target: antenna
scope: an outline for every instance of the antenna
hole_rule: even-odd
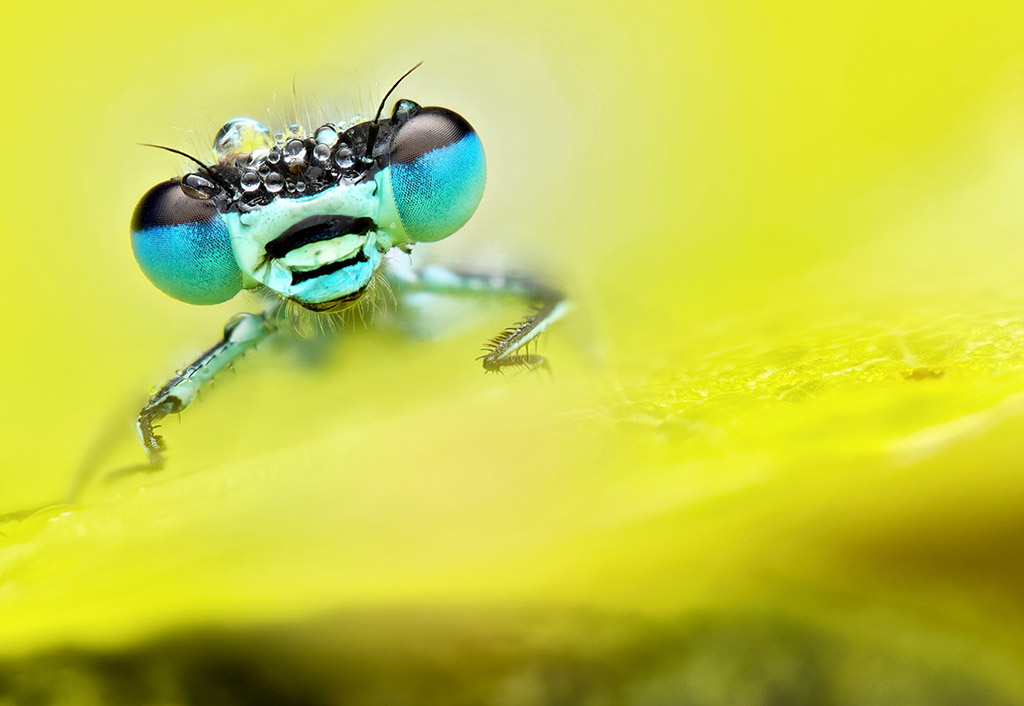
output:
[[[195,157],[183,151],[161,145],[146,143],[137,143],[141,146],[147,146],[163,150],[185,157],[200,166],[210,177],[215,182],[230,193],[237,196],[237,192],[230,183],[226,182],[207,165]]]
[[[374,123],[378,122],[384,107],[388,99],[402,81],[423,64],[424,62],[420,61],[400,77],[392,86],[385,95],[382,100],[377,111],[374,119]]]
[[[421,61],[403,74],[391,87],[383,97],[373,120],[367,137],[366,152],[364,155],[364,160],[370,159],[373,149],[379,129],[379,119],[388,99],[402,81],[423,64]]]

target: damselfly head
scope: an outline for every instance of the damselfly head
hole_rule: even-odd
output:
[[[346,125],[327,123],[308,131],[296,126],[276,136],[260,122],[247,118],[232,119],[219,130],[212,144],[217,162],[208,166],[188,155],[202,169],[154,187],[140,201],[132,218],[132,247],[142,270],[159,289],[183,301],[200,305],[229,300],[239,289],[263,286],[313,311],[331,311],[361,296],[388,249],[443,239],[463,226],[472,215],[482,197],[486,168],[481,141],[467,120],[447,108],[422,106],[405,99],[397,101],[389,117],[381,118],[384,102],[373,120]]]

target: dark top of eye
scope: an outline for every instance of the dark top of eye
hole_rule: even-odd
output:
[[[428,107],[422,109],[401,126],[393,138],[390,154],[392,163],[408,163],[433,150],[457,142],[467,135],[473,132],[473,128],[463,117],[452,111],[437,107]]]
[[[183,191],[179,179],[172,179],[155,185],[144,195],[135,208],[131,221],[131,229],[137,231],[155,227],[205,222],[214,217],[218,211],[212,200],[191,198]]]

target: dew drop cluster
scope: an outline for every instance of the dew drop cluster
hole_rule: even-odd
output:
[[[213,147],[222,169],[232,168],[236,170],[238,193],[235,199],[242,210],[264,205],[277,196],[296,197],[316,194],[344,180],[354,181],[366,177],[367,171],[377,160],[365,158],[367,123],[359,123],[357,115],[354,122],[338,125],[329,122],[309,132],[297,124],[289,125],[286,131],[272,134],[267,127],[253,119],[241,118],[230,121],[217,134]],[[209,181],[199,174],[189,176]]]

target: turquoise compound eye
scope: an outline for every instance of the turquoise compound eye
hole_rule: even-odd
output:
[[[168,295],[191,304],[217,304],[232,298],[241,288],[241,273],[234,257],[227,226],[211,199],[186,195],[179,180],[174,179],[159,184],[148,191],[136,206],[131,222],[131,239],[134,255],[142,271],[153,284]]]
[[[421,109],[399,127],[392,139],[390,150],[390,165],[392,189],[397,210],[403,226],[410,239],[415,242],[437,241],[452,234],[465,224],[475,211],[482,197],[486,176],[485,159],[480,139],[469,123],[458,114],[444,108],[428,107]]]

